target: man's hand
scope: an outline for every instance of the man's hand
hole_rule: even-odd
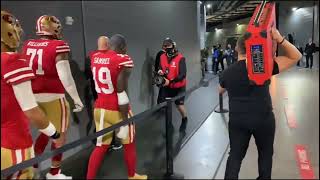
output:
[[[160,75],[164,75],[164,72],[161,70],[159,70],[158,73]]]
[[[278,43],[280,43],[283,39],[283,37],[278,30],[274,27],[271,29],[271,35],[272,39],[276,41]]]
[[[58,148],[64,145],[65,143],[65,136],[61,134],[59,138],[57,139],[53,139],[53,141],[56,147]]]
[[[164,78],[165,80],[165,84],[162,86],[167,86],[171,83],[170,82],[168,79]]]
[[[82,100],[76,102],[75,100],[74,103],[75,109],[74,107],[73,112],[78,112],[82,111],[82,110],[84,106],[81,101]]]

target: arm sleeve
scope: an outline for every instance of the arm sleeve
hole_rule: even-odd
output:
[[[81,102],[81,100],[77,91],[77,89],[71,72],[70,65],[68,60],[57,61],[56,66],[57,72],[60,80],[65,89],[71,97],[76,103]]]
[[[275,60],[274,63],[272,75],[280,74],[279,73],[279,69],[278,64]]]
[[[179,63],[179,75],[174,79],[170,81],[174,83],[177,82],[182,81],[186,76],[187,70],[185,60],[185,58],[182,58]]]
[[[38,106],[38,105],[36,102],[32,89],[30,80],[14,85],[12,85],[15,96],[18,103],[23,111],[26,111]]]

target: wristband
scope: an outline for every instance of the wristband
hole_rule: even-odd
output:
[[[52,139],[58,139],[60,136],[60,134],[57,130],[54,134],[54,135],[51,136]]]
[[[279,44],[280,44],[280,45],[284,42],[285,38],[284,36],[283,39]]]
[[[49,125],[44,129],[40,129],[39,131],[46,135],[50,137],[54,135],[56,133],[56,129],[54,125],[50,122],[49,121]]]

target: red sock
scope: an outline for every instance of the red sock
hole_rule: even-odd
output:
[[[41,133],[36,140],[34,148],[35,155],[38,155],[42,154],[46,147],[49,141],[49,137],[46,135],[42,133]],[[36,164],[32,166],[35,168],[38,168],[38,164]]]
[[[49,172],[51,173],[49,174],[55,175],[59,173],[60,169],[60,167],[51,167]]]
[[[136,165],[136,155],[135,142],[133,142],[129,144],[125,144],[124,147],[124,156],[127,167],[128,175],[129,176],[131,177],[135,175]]]
[[[92,153],[91,154],[89,161],[88,167],[87,170],[87,179],[95,179],[96,175],[97,172],[103,160],[104,156],[104,155],[108,149],[109,145],[104,145],[100,146],[96,146]]]
[[[52,156],[52,161],[61,162],[62,158],[62,153],[57,155],[53,157]],[[55,145],[56,144],[52,142],[51,146],[51,150],[53,150],[57,149]]]

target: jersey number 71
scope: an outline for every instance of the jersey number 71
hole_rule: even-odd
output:
[[[36,71],[36,74],[39,75],[44,75],[44,72],[42,68],[42,63],[43,49],[38,49],[28,48],[26,53],[29,57],[30,54],[31,56],[29,64],[29,68],[30,66],[32,69],[34,59],[36,56],[37,54],[37,61],[38,67]]]

